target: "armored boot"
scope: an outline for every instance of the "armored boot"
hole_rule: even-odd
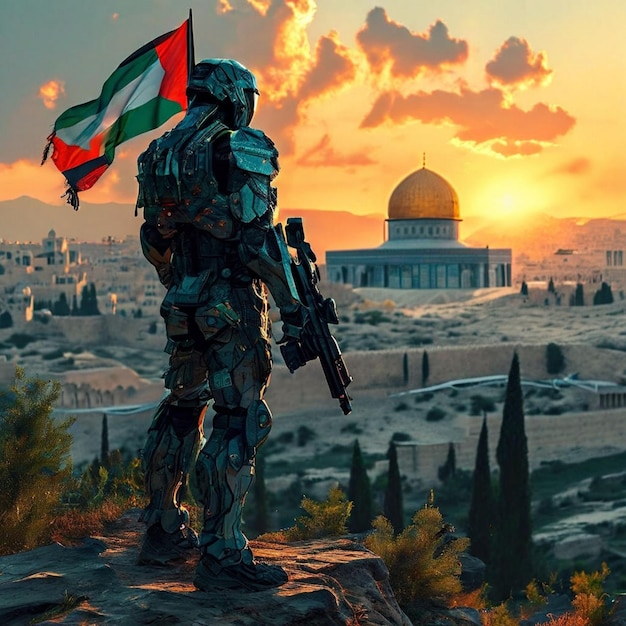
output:
[[[142,455],[145,487],[151,501],[139,517],[147,526],[137,563],[163,565],[186,559],[197,551],[199,546],[197,534],[189,526],[189,513],[182,504],[188,482],[189,469],[196,461],[202,437],[202,425],[206,406],[181,407],[172,405],[164,401],[157,409]]]
[[[264,401],[256,401],[248,410],[224,411],[215,415],[212,434],[199,455],[196,467],[196,477],[197,499],[204,505],[204,521],[200,539],[201,559],[194,578],[194,585],[200,590],[233,589],[256,591],[281,585],[288,580],[283,568],[276,566],[255,562],[247,539],[241,529],[242,514],[246,495],[253,481],[256,449],[267,438],[271,425],[271,415]]]

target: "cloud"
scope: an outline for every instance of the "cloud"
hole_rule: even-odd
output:
[[[210,35],[213,50],[224,56],[239,59],[257,75],[263,97],[278,101],[296,91],[311,62],[311,52],[306,29],[313,19],[316,9],[314,0],[231,0],[218,3],[217,12],[220,17]],[[210,56],[219,56],[213,52]]]
[[[48,109],[55,109],[57,101],[60,97],[65,97],[65,84],[63,81],[52,79],[39,87],[38,96],[43,102],[44,106]]]
[[[419,121],[426,124],[448,124],[457,128],[456,140],[478,145],[488,143],[494,145],[499,154],[529,154],[528,141],[538,145],[555,142],[556,138],[567,133],[575,125],[575,119],[560,107],[550,107],[542,103],[535,104],[530,110],[525,111],[514,104],[509,105],[502,92],[493,88],[477,91],[473,91],[463,84],[458,92],[436,90],[431,93],[421,91],[412,95],[404,96],[397,92],[388,92],[381,95],[361,123],[361,128],[372,128],[388,122],[400,124],[412,121]]]
[[[329,135],[325,134],[316,145],[304,153],[297,161],[298,165],[308,166],[337,167],[365,166],[375,164],[375,161],[365,152],[361,150],[357,152],[338,154],[331,145],[331,140]]]
[[[496,52],[494,59],[488,62],[485,67],[488,80],[491,85],[513,87],[523,89],[534,86],[543,86],[549,84],[552,78],[553,71],[548,68],[545,51],[534,54],[526,40],[511,36]]]
[[[395,77],[414,77],[426,70],[439,70],[446,66],[461,63],[467,59],[468,51],[467,42],[449,37],[447,25],[438,20],[425,35],[414,33],[404,26],[388,18],[385,8],[377,7],[369,11],[366,20],[366,24],[356,35],[357,41],[367,60],[372,71],[379,74],[388,69]]]
[[[352,58],[350,50],[339,42],[337,33],[333,31],[326,36],[321,37],[318,41],[312,66],[304,78],[298,92],[300,99],[305,100],[328,93],[347,86],[354,81],[356,74],[356,63]]]
[[[563,163],[559,166],[553,169],[549,174],[562,175],[572,175],[576,176],[582,174],[588,173],[591,169],[591,161],[585,157],[580,157],[571,159]]]
[[[0,163],[0,201],[13,199],[23,196],[31,196],[48,203],[51,198],[59,198],[64,190],[63,177],[54,166],[40,167],[40,163],[25,159],[20,159],[12,163]],[[37,184],[33,185],[35,179]]]

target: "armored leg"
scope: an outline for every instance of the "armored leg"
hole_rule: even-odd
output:
[[[200,453],[196,467],[196,479],[197,497],[204,507],[204,522],[200,540],[202,557],[193,583],[200,589],[239,588],[257,590],[282,584],[288,579],[282,568],[255,562],[247,540],[241,529],[241,524],[244,502],[253,480],[256,450],[266,439],[271,427],[271,414],[265,402],[260,400],[253,403],[245,414],[240,411],[227,413],[223,410],[214,417],[212,434]]]
[[[158,408],[149,431],[142,455],[145,489],[151,500],[139,519],[148,525],[139,557],[139,562],[163,564],[187,556],[190,550],[195,550],[198,544],[196,534],[188,527],[189,515],[182,503],[188,484],[189,471],[196,461],[202,438],[202,423],[207,406],[180,406],[172,404],[172,398],[168,396]]]
[[[211,435],[199,455],[195,475],[196,498],[204,505],[203,526],[200,539],[202,557],[193,583],[200,589],[235,588],[254,590],[280,585],[288,579],[282,568],[255,562],[247,540],[241,529],[242,513],[246,497],[253,480],[257,448],[266,440],[271,427],[271,415],[263,396],[269,380],[271,365],[266,309],[262,296],[251,291],[245,293],[235,291],[233,300],[244,322],[227,342],[221,344],[213,343],[207,357],[210,375],[208,380],[215,403],[216,414]]]

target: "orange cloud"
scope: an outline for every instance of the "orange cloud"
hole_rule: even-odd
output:
[[[577,175],[586,173],[591,170],[591,161],[585,157],[577,157],[579,158],[572,159],[568,161],[551,171],[551,174],[564,175]]]
[[[313,65],[306,75],[298,92],[298,96],[303,100],[309,99],[347,86],[354,81],[356,74],[356,64],[351,55],[350,50],[339,42],[337,33],[333,31],[326,36],[321,37],[317,43]]]
[[[431,124],[450,124],[457,127],[457,140],[477,144],[500,142],[498,153],[528,154],[528,145],[524,142],[532,142],[538,145],[553,141],[559,136],[566,134],[575,125],[575,119],[560,107],[551,107],[540,102],[526,112],[515,105],[508,105],[502,92],[493,88],[475,92],[462,85],[458,93],[437,90],[431,93],[421,92],[406,96],[396,92],[388,92],[381,95],[361,124],[362,128],[376,127],[386,122],[403,123],[414,120]]]
[[[338,154],[331,145],[331,140],[329,135],[325,134],[315,146],[306,152],[298,159],[297,164],[305,166],[340,167],[363,166],[375,164],[375,161],[366,153],[362,151],[345,154]]]
[[[65,96],[65,83],[62,81],[53,79],[39,87],[38,97],[43,101],[44,106],[48,109],[54,109],[59,98]]]
[[[313,19],[317,6],[314,0],[230,0],[219,4],[217,11],[220,16],[219,31],[216,35],[213,48],[219,50],[221,55],[238,59],[253,70],[259,81],[260,89],[264,98],[278,101],[294,93],[311,63],[311,53],[306,30]]]
[[[489,81],[491,85],[514,87],[524,89],[530,87],[547,85],[551,80],[553,72],[547,67],[547,57],[544,51],[534,54],[526,40],[511,36],[497,51],[494,59],[488,62],[485,69]]]
[[[392,75],[399,77],[413,77],[419,75],[424,69],[437,70],[448,65],[462,63],[467,59],[468,53],[467,42],[449,37],[447,25],[440,21],[431,26],[427,34],[415,34],[404,26],[388,18],[385,8],[377,7],[368,12],[366,24],[356,35],[358,44],[364,53],[371,68],[377,75],[389,68]]]

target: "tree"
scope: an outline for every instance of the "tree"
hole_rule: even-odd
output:
[[[443,482],[447,481],[448,479],[453,477],[456,473],[456,454],[454,445],[451,441],[449,444],[448,452],[446,460],[444,464],[438,468],[438,478]]]
[[[527,281],[522,281],[520,292],[520,294],[527,297],[529,294],[528,286],[526,282]]]
[[[554,294],[556,290],[555,291],[555,287],[554,282],[552,277],[550,277],[548,285],[548,292]]]
[[[52,313],[57,316],[70,316],[70,308],[68,303],[66,294],[64,292],[60,292],[58,300],[54,304],[52,309]]]
[[[562,351],[559,345],[551,342],[546,345],[546,369],[549,374],[559,374],[565,369],[565,359]]]
[[[426,386],[428,380],[430,375],[429,358],[427,351],[424,351],[422,358],[422,386]]]
[[[576,286],[574,296],[574,306],[584,306],[584,295],[583,286],[581,283],[577,283]]]
[[[606,282],[602,282],[600,290],[596,291],[594,295],[593,302],[594,305],[610,304],[614,302],[614,299],[611,288]]]
[[[100,315],[98,307],[95,283],[91,283],[84,286],[81,292],[81,298],[79,310],[79,314],[83,316]]]
[[[14,380],[9,391],[0,392],[0,529],[0,554],[6,554],[35,547],[45,535],[59,506],[61,495],[72,473],[70,450],[72,438],[68,430],[75,419],[71,418],[59,421],[52,417],[52,409],[60,394],[60,383],[27,378],[21,368],[16,368]]]
[[[11,315],[9,311],[5,309],[0,315],[0,328],[9,328],[13,326],[13,320]]]
[[[498,514],[497,547],[493,558],[494,574],[492,584],[496,595],[502,600],[512,593],[521,590],[532,579],[532,531],[527,438],[525,431],[523,399],[521,384],[519,359],[516,352],[512,360],[507,383],[501,428],[496,454],[500,470],[500,484],[498,506]]]
[[[109,445],[108,424],[108,420],[107,415],[105,412],[102,419],[101,442],[101,446],[100,463],[103,467],[108,468],[109,466],[109,461],[110,449]]]
[[[390,444],[387,456],[389,460],[389,465],[387,477],[387,484],[384,495],[383,510],[383,514],[391,524],[396,534],[401,533],[404,528],[404,517],[403,502],[401,478],[399,470],[396,447],[393,441]]]
[[[348,530],[354,533],[358,533],[366,531],[370,529],[373,518],[373,506],[370,480],[366,470],[358,440],[354,441],[353,452],[347,498],[353,503],[350,517],[348,521]]]
[[[80,311],[78,306],[77,297],[75,293],[72,296],[72,301],[71,314],[72,316],[76,316],[80,315]]]
[[[485,414],[477,447],[475,465],[472,483],[472,492],[468,520],[468,536],[471,542],[470,547],[470,553],[489,565],[491,561],[491,546],[494,529],[496,525],[496,513],[495,502],[491,480],[489,454],[487,418]]]

